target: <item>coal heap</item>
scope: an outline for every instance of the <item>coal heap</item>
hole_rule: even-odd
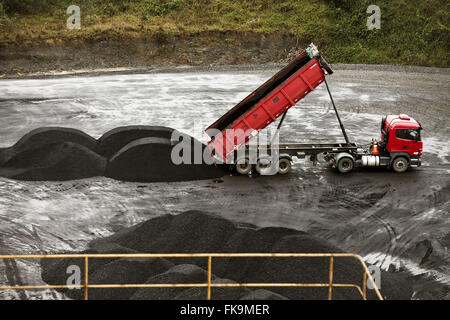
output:
[[[125,229],[109,237],[91,241],[88,253],[213,253],[221,252],[242,253],[341,253],[341,250],[323,240],[297,230],[276,227],[260,228],[250,225],[241,225],[209,213],[198,211],[189,211],[179,215],[164,215]],[[92,259],[89,271],[89,284],[131,283],[206,283],[207,260],[203,258],[169,258],[167,259]],[[213,283],[278,282],[327,283],[329,274],[329,258],[324,258],[213,258]],[[212,299],[328,299],[328,288],[212,288]],[[206,294],[205,288],[148,288],[128,289],[90,289],[90,298],[95,299],[205,299]],[[336,258],[334,262],[334,283],[345,283],[362,285],[363,274],[360,262],[350,258]],[[42,279],[49,284],[57,284],[66,283],[66,270],[69,265],[76,264],[83,270],[83,261],[75,259],[67,259],[56,261],[42,260]],[[389,299],[410,299],[412,291],[408,283],[396,274],[382,272],[382,294]],[[333,299],[361,299],[359,292],[355,288],[333,288]],[[83,292],[79,290],[65,290],[66,295],[75,299],[82,299]],[[375,293],[368,289],[368,298],[375,299]]]
[[[97,144],[97,152],[101,155],[107,158],[111,158],[119,151],[129,143],[139,139],[151,137],[171,139],[173,133],[176,129],[160,126],[127,126],[115,128],[109,131],[99,138]]]
[[[0,176],[13,179],[29,181],[60,181],[80,179],[99,176],[104,176],[123,181],[144,182],[181,181],[218,178],[227,173],[223,166],[214,165],[208,153],[196,164],[190,162],[177,165],[171,159],[173,149],[186,141],[194,147],[204,151],[208,148],[194,138],[170,128],[158,126],[127,126],[113,129],[97,140],[81,131],[69,128],[47,127],[34,130],[24,136],[14,145],[8,148],[0,149]],[[196,149],[192,148],[190,158],[194,159],[194,153]]]
[[[59,181],[79,179],[102,175],[105,170],[107,163],[106,159],[82,145],[70,142],[61,142],[63,143],[48,144],[35,149],[19,152],[10,158],[4,165],[0,172],[3,176],[14,179],[21,180],[44,181],[44,180]]]

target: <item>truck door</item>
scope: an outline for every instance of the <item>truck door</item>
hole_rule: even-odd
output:
[[[390,132],[389,139],[389,144],[388,142],[389,148],[388,152],[406,152],[412,156],[415,155],[419,155],[422,149],[422,144],[421,140],[420,129],[395,129],[395,135]]]

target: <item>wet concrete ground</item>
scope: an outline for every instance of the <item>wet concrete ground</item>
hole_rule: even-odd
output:
[[[418,299],[450,299],[450,217],[450,125],[450,72],[406,72],[402,69],[380,70],[337,70],[328,80],[351,140],[362,144],[379,137],[380,116],[389,113],[407,113],[421,122],[424,128],[424,166],[401,175],[383,170],[357,170],[350,175],[339,175],[322,163],[316,168],[304,160],[297,161],[292,172],[286,176],[242,177],[230,176],[218,181],[143,184],[125,183],[102,178],[60,183],[21,182],[0,178],[0,251],[6,254],[57,252],[63,250],[80,250],[91,240],[164,213],[179,213],[185,210],[198,209],[214,212],[228,218],[261,226],[281,226],[299,229],[328,240],[344,250],[362,255],[366,261],[410,276]],[[277,71],[265,69],[247,71],[189,72],[117,75],[26,80],[0,80],[0,147],[10,146],[29,131],[42,126],[61,126],[79,128],[97,138],[109,129],[125,125],[159,125],[172,127],[206,141],[202,130]],[[280,140],[288,142],[334,142],[343,140],[324,86],[320,87],[288,112]],[[0,261],[0,284],[41,284],[37,264],[18,260],[17,265]],[[52,292],[32,291],[19,293],[0,292],[0,298],[51,298],[60,296]]]

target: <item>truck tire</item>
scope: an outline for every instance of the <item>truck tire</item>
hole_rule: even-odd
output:
[[[407,158],[405,157],[400,156],[400,157],[395,158],[393,162],[392,163],[392,167],[395,173],[402,173],[407,171],[409,167],[409,162]]]
[[[244,159],[239,159],[236,164],[236,170],[239,174],[244,175],[245,175],[249,174],[252,168],[252,166],[248,158],[242,158]]]
[[[291,161],[287,158],[281,158],[279,159],[278,168],[278,173],[283,175],[289,173],[291,169]]]
[[[270,157],[261,157],[257,162],[255,166],[255,171],[259,174],[261,174],[262,171],[267,168],[270,167],[271,164]]]
[[[348,173],[352,171],[354,167],[354,161],[352,158],[348,157],[343,157],[339,159],[337,163],[337,170],[341,173]]]

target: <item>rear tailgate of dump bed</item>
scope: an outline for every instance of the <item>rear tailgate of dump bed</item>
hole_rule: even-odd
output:
[[[320,57],[311,58],[309,54],[305,51],[301,55],[232,109],[209,127],[206,131],[212,138],[209,145],[220,158],[225,161],[233,152],[248,141],[293,106],[310,92],[323,82],[325,78],[325,74],[322,61],[319,62]],[[327,68],[328,73],[331,73],[331,69]]]

